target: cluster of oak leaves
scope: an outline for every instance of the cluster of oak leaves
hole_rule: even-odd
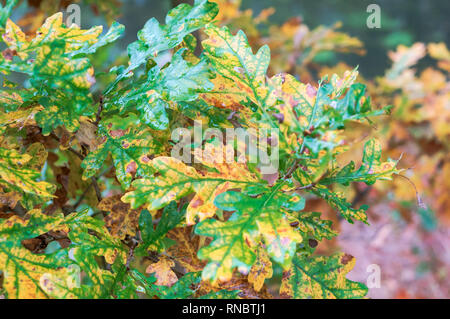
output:
[[[0,205],[0,295],[10,298],[259,298],[283,297],[300,298],[361,298],[368,293],[364,284],[345,279],[356,262],[351,255],[343,253],[321,256],[314,252],[319,242],[337,236],[331,222],[305,204],[319,199],[349,223],[356,221],[368,223],[366,204],[355,208],[354,192],[361,184],[372,185],[378,180],[388,180],[403,170],[397,168],[397,160],[381,160],[381,145],[386,146],[393,158],[399,159],[408,133],[400,121],[389,120],[393,115],[405,122],[422,125],[428,134],[430,124],[438,144],[432,157],[422,156],[419,142],[413,162],[449,170],[448,154],[445,150],[449,132],[442,112],[449,95],[446,76],[435,70],[425,71],[418,79],[411,68],[426,52],[422,44],[392,52],[393,68],[377,84],[367,83],[376,103],[367,96],[365,84],[356,83],[357,71],[350,68],[338,75],[323,76],[316,82],[307,70],[315,54],[323,50],[361,50],[361,42],[327,27],[311,31],[297,20],[269,30],[278,36],[269,39],[258,36],[257,28],[249,27],[248,39],[243,31],[233,32],[236,25],[251,26],[265,20],[270,10],[253,19],[250,12],[241,12],[237,1],[215,1],[197,0],[193,6],[182,4],[170,10],[163,25],[153,18],[148,21],[128,48],[128,61],[116,60],[112,69],[95,69],[105,49],[122,35],[125,27],[114,22],[106,33],[99,26],[86,30],[64,25],[61,12],[50,16],[31,32],[26,33],[8,18],[16,1],[9,1],[0,11],[4,48],[0,57],[3,86],[0,96]],[[179,126],[193,131],[193,120],[200,120],[205,128],[279,128],[279,137],[270,137],[279,146],[280,166],[277,176],[260,174],[260,163],[224,163],[221,141],[207,140],[193,148],[207,148],[212,156],[197,158],[197,164],[186,164],[170,156],[174,142],[170,133]],[[429,47],[430,54],[440,60],[440,66],[448,72],[450,52],[439,43]],[[370,132],[378,125],[379,138],[361,138],[362,132]],[[411,85],[423,82],[423,95]],[[380,107],[394,103],[401,101],[401,108]],[[441,186],[427,188],[430,193],[442,191]],[[443,194],[435,205],[446,205]],[[425,108],[415,107],[423,101]]]

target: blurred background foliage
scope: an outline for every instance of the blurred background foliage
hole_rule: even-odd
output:
[[[272,59],[269,73],[290,72],[304,82],[316,83],[323,75],[336,73],[340,76],[357,66],[360,73],[359,81],[367,84],[370,97],[377,107],[392,105],[391,115],[382,117],[369,126],[355,126],[347,139],[358,142],[354,151],[350,150],[341,160],[345,162],[362,157],[356,153],[368,138],[378,137],[391,158],[401,158],[399,166],[406,170],[404,178],[396,178],[393,183],[381,183],[370,187],[364,184],[337,190],[353,195],[353,205],[370,204],[369,219],[371,226],[350,224],[340,220],[323,202],[310,198],[307,202],[307,211],[325,211],[328,219],[332,219],[342,234],[335,240],[322,242],[317,249],[319,253],[328,254],[339,248],[355,256],[358,263],[348,278],[365,282],[368,276],[367,267],[372,264],[380,265],[381,272],[381,288],[370,288],[369,297],[395,298],[450,298],[450,160],[450,53],[448,49],[450,40],[450,0],[421,1],[417,0],[322,0],[318,1],[282,0],[215,0],[221,8],[216,24],[229,25],[233,32],[243,28],[254,49],[268,43],[271,49]],[[176,0],[61,0],[23,0],[12,17],[32,35],[47,16],[77,1],[81,6],[81,27],[101,24],[108,25],[115,19],[126,26],[126,33],[119,43],[95,58],[95,70],[101,70],[106,80],[109,67],[122,61],[126,46],[136,39],[136,34],[149,18],[155,17],[162,23],[165,12],[182,1]],[[381,8],[381,29],[370,29],[366,26],[367,6],[376,2]]]
[[[450,38],[450,20],[448,16],[450,9],[450,2],[446,0],[433,0],[429,1],[417,0],[322,0],[318,1],[300,0],[242,0],[240,8],[244,11],[248,9],[253,11],[255,16],[270,7],[275,9],[272,15],[268,16],[268,23],[257,26],[263,34],[268,34],[270,25],[280,25],[292,18],[299,16],[308,27],[313,28],[323,25],[331,26],[338,22],[342,24],[341,31],[359,39],[364,43],[366,54],[362,55],[355,54],[348,56],[331,51],[325,51],[316,57],[317,61],[330,65],[343,61],[353,65],[359,65],[360,72],[367,77],[378,75],[389,66],[389,60],[386,54],[387,50],[393,49],[400,44],[409,46],[415,42],[448,42]],[[163,21],[166,12],[172,7],[181,2],[193,3],[193,0],[111,0],[30,0],[28,3],[37,7],[41,6],[46,12],[55,12],[58,7],[64,7],[75,2],[81,3],[82,11],[81,23],[83,27],[101,24],[107,25],[113,20],[117,20],[127,26],[125,35],[120,42],[122,50],[136,38],[136,33],[142,27],[149,17],[156,17],[159,21]],[[370,29],[366,27],[366,20],[369,14],[365,10],[370,3],[375,3],[381,6],[381,19],[382,27],[378,29]],[[22,11],[16,10],[14,15],[21,16],[22,12],[28,10],[26,1],[22,1]],[[424,59],[419,66],[424,67],[431,63],[430,59]]]
[[[324,54],[323,59],[332,64],[342,60],[360,66],[359,70],[366,76],[371,77],[378,75],[389,66],[389,60],[386,55],[386,51],[395,48],[398,44],[410,45],[417,41],[424,42],[433,42],[448,41],[450,37],[450,22],[448,15],[450,8],[450,2],[443,0],[422,1],[418,0],[376,0],[330,0],[312,1],[290,0],[242,0],[242,8],[252,8],[256,13],[269,6],[276,7],[276,10],[269,20],[271,23],[281,24],[291,17],[301,16],[305,24],[312,28],[322,25],[329,26],[341,21],[342,26],[340,30],[360,39],[364,44],[367,54],[360,56],[356,55],[348,56],[340,55],[329,52]],[[369,14],[366,10],[367,6],[373,3],[378,4],[381,9],[381,29],[370,29],[366,27],[366,20]]]

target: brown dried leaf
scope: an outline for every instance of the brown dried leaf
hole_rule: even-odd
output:
[[[112,236],[123,239],[128,235],[133,236],[136,234],[136,230],[138,226],[138,221],[140,212],[137,210],[130,209],[130,205],[122,202],[120,199],[122,195],[116,195],[109,197],[105,198],[99,203],[97,207],[101,210],[110,212],[105,218],[105,223],[109,230]]]
[[[13,191],[5,193],[2,191],[0,194],[0,208],[4,206],[14,209],[17,203],[21,198],[22,197],[21,194],[18,193]]]
[[[168,233],[167,237],[177,242],[178,243],[172,246],[168,249],[168,254],[178,261],[176,262],[181,266],[188,272],[197,272],[202,270],[205,264],[197,258],[197,251],[199,247],[200,241],[200,236],[195,236],[191,239],[191,226],[186,228],[177,228],[172,230]]]
[[[220,285],[214,285],[207,281],[202,281],[200,287],[197,292],[200,294],[204,294],[213,291],[218,291],[223,289],[232,291],[235,290],[240,290],[239,297],[245,299],[272,299],[273,297],[264,285],[260,291],[256,291],[251,283],[247,279],[245,276],[240,276],[238,277],[234,277],[230,280],[225,282],[221,282]]]
[[[155,273],[155,277],[157,278],[156,285],[165,286],[171,286],[176,283],[178,279],[175,273],[170,269],[176,265],[172,260],[166,257],[161,257],[158,262],[152,264],[147,267],[146,273],[150,274]]]
[[[76,133],[75,134],[75,135],[77,139],[80,143],[82,145],[86,145],[90,151],[92,151],[96,150],[99,144],[101,143],[97,134],[96,133],[97,129],[96,125],[88,121],[82,121],[84,120],[80,121],[80,127]]]

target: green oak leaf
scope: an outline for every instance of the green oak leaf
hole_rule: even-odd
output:
[[[18,2],[18,0],[7,0],[5,5],[0,4],[0,28],[4,28],[6,24],[7,19],[10,17],[12,9]]]
[[[329,257],[323,257],[319,256],[313,257],[294,257],[291,268],[283,275],[282,285],[280,289],[280,296],[297,299],[305,299],[309,298],[318,299],[337,299],[350,298],[348,299],[363,298],[367,293],[368,289],[364,284],[352,281],[345,278],[348,272],[354,267],[355,261],[354,257],[347,254],[336,254]]]
[[[396,168],[398,162],[390,159],[386,162],[381,162],[381,146],[378,140],[374,139],[371,139],[365,143],[363,154],[362,163],[359,169],[355,171],[355,165],[353,161],[348,164],[340,170],[331,171],[325,178],[321,179],[320,184],[327,185],[337,183],[348,186],[350,182],[364,182],[369,185],[373,184],[378,180],[392,180],[392,175],[403,171]]]
[[[180,278],[170,287],[165,286],[161,286],[154,284],[157,279],[153,276],[147,277],[137,270],[132,270],[132,275],[145,294],[150,297],[156,296],[161,299],[185,299],[191,297],[195,291],[191,287],[200,283],[201,279],[201,274],[196,272],[191,272],[186,274]]]
[[[83,58],[79,59],[70,59],[65,56],[65,51],[66,44],[63,40],[59,41],[56,40],[50,44],[44,46],[37,56],[34,64],[33,73],[31,80],[32,85],[37,89],[40,96],[39,102],[45,109],[36,114],[35,118],[37,123],[42,127],[42,131],[44,135],[49,135],[56,126],[65,126],[68,130],[72,132],[77,130],[79,126],[79,117],[93,115],[95,111],[89,89],[94,80],[91,66],[88,60]]]
[[[203,278],[213,280],[228,280],[232,275],[233,269],[237,268],[244,273],[248,272],[255,261],[255,252],[257,243],[262,239],[266,246],[270,257],[285,267],[288,266],[295,252],[296,244],[302,242],[302,237],[289,225],[286,214],[280,209],[283,197],[276,197],[276,190],[256,198],[249,197],[241,193],[229,191],[218,195],[215,200],[215,205],[226,211],[235,211],[227,221],[208,219],[198,224],[195,229],[196,234],[213,238],[212,242],[207,246],[200,249],[198,253],[199,258],[209,260],[203,271]]]
[[[45,181],[39,181],[41,174],[39,168],[40,165],[33,165],[33,161],[34,159],[31,154],[22,154],[13,149],[7,149],[0,147],[0,184],[10,190],[25,194],[30,194],[45,198],[52,198],[55,190],[55,186]]]
[[[231,109],[235,110],[240,109],[250,101],[259,107],[260,109],[265,108],[265,101],[268,95],[266,85],[266,74],[270,59],[270,48],[266,45],[260,48],[256,54],[253,53],[246,36],[241,30],[234,36],[227,27],[219,28],[213,25],[208,25],[204,32],[208,35],[208,38],[202,42],[204,49],[204,53],[212,67],[216,76],[212,81],[216,87],[210,92],[205,92],[201,97],[209,104],[215,105],[218,107]]]
[[[253,174],[249,172],[244,164],[234,163],[227,163],[203,162],[204,165],[214,166],[220,173],[210,172],[203,173],[198,171],[193,167],[187,165],[180,160],[173,157],[160,156],[155,158],[149,163],[154,171],[153,176],[147,176],[141,179],[135,180],[132,184],[134,189],[123,196],[122,201],[130,204],[132,208],[137,208],[145,204],[148,210],[154,210],[162,208],[168,205],[171,201],[180,199],[195,192],[196,194],[190,201],[186,211],[186,221],[188,225],[194,225],[198,219],[202,220],[209,217],[214,216],[218,209],[213,203],[216,196],[217,195],[231,188],[237,188],[248,184],[257,183],[257,179]]]
[[[319,185],[309,190],[314,194],[326,200],[330,205],[332,207],[338,210],[343,217],[350,223],[355,222],[352,220],[357,220],[368,224],[366,212],[368,208],[366,204],[357,209],[352,207],[351,203],[347,202],[346,198],[344,193],[340,192],[334,192],[330,190],[324,186]]]
[[[218,12],[218,8],[217,4],[206,0],[195,0],[193,7],[186,3],[181,4],[169,11],[166,17],[165,25],[160,25],[157,19],[153,18],[147,21],[142,30],[138,32],[138,40],[132,43],[128,47],[128,52],[130,59],[129,66],[119,74],[114,83],[106,90],[105,94],[109,94],[120,81],[125,78],[130,77],[133,71],[144,63],[149,59],[156,57],[159,53],[174,48],[180,44],[187,35],[197,30],[213,20]]]
[[[3,39],[10,51],[15,52],[13,57],[2,57],[0,61],[0,68],[7,73],[14,71],[26,74],[29,78],[31,86],[28,96],[20,94],[19,101],[21,105],[40,103],[44,108],[35,115],[35,120],[42,129],[43,135],[48,135],[59,126],[65,126],[68,131],[73,132],[79,128],[79,119],[83,116],[89,117],[95,114],[96,107],[94,107],[90,89],[95,82],[94,71],[89,60],[85,55],[93,53],[99,48],[117,39],[124,30],[122,25],[114,23],[111,28],[103,37],[99,37],[102,31],[102,26],[84,30],[73,27],[66,27],[63,23],[62,13],[57,13],[47,19],[37,31],[36,36],[29,40],[18,26],[8,19]],[[9,97],[3,93],[4,97]]]
[[[139,111],[141,121],[153,129],[158,130],[162,130],[167,129],[169,122],[169,117],[167,111],[173,103],[194,101],[197,97],[197,91],[212,89],[212,84],[209,80],[209,70],[207,66],[206,61],[202,60],[195,64],[192,64],[184,60],[182,55],[185,49],[180,49],[174,55],[169,66],[161,70],[158,66],[153,67],[149,72],[146,80],[139,83],[139,85],[134,84],[132,89],[123,96],[118,99],[115,104],[118,104],[121,111],[133,109],[133,107]]]
[[[185,211],[181,210],[179,212],[175,201],[164,208],[162,215],[155,229],[153,227],[152,215],[146,210],[142,210],[139,219],[139,227],[141,234],[142,242],[136,249],[136,255],[147,255],[148,250],[159,252],[166,250],[169,246],[173,244],[173,241],[166,237],[167,233],[181,223],[185,216]]]
[[[337,236],[337,232],[333,231],[331,227],[333,221],[320,219],[321,213],[317,212],[302,212],[294,215],[292,218],[291,226],[295,225],[301,233],[302,237],[306,238],[308,234],[311,234],[315,239],[320,240],[324,238],[328,239],[332,239],[333,237]]]
[[[87,179],[95,175],[103,166],[110,153],[115,168],[117,178],[124,188],[130,187],[133,178],[146,175],[152,171],[148,164],[150,161],[150,156],[160,148],[159,142],[153,136],[151,131],[146,127],[139,124],[138,116],[130,112],[126,117],[114,116],[100,122],[98,131],[103,141],[96,149],[89,153],[83,161],[81,165],[84,169],[83,178]]]
[[[71,52],[70,56],[82,55],[91,54],[95,53],[98,49],[106,45],[116,41],[117,39],[121,37],[125,30],[125,26],[117,22],[113,22],[107,33],[100,37],[97,42],[93,43],[94,44],[87,43],[81,48],[76,51]]]
[[[103,220],[98,220],[88,216],[86,210],[81,212],[72,214],[66,217],[66,222],[70,230],[68,236],[71,242],[68,251],[70,257],[76,264],[88,277],[88,282],[70,290],[79,298],[108,298],[115,294],[116,291],[120,291],[122,280],[126,281],[125,273],[126,267],[127,250],[120,240],[110,235],[104,224]],[[103,257],[106,263],[112,265],[111,270],[107,270],[100,267],[97,261],[98,257]],[[61,296],[54,296],[60,299]]]
[[[72,262],[66,258],[64,253],[58,252],[51,254],[34,254],[22,245],[22,241],[31,239],[58,227],[63,223],[64,219],[60,216],[47,216],[36,210],[28,212],[29,221],[26,221],[16,216],[6,219],[0,220],[0,269],[3,273],[4,278],[3,287],[6,290],[8,298],[46,298],[48,295],[45,289],[41,284],[41,277],[46,274],[58,273],[58,268],[63,267],[68,267]],[[66,274],[66,270],[61,270],[62,273]]]
[[[121,264],[121,268],[125,268],[126,251],[120,241],[110,236],[102,221],[93,219],[87,215],[87,210],[69,215],[65,217],[61,214],[50,216],[44,215],[38,209],[27,212],[26,219],[22,219],[16,216],[0,221],[0,269],[4,275],[3,285],[9,298],[105,298],[115,291],[120,289],[121,278],[117,278],[115,273],[101,268],[96,260],[98,256],[104,257],[107,263],[116,264],[115,269]],[[68,248],[58,249],[51,253],[37,254],[24,247],[22,243],[49,232],[67,233],[71,243]],[[87,275],[86,280],[81,282],[81,271]]]

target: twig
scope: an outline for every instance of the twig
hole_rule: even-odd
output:
[[[131,240],[131,245],[127,259],[126,264],[126,271],[128,271],[130,270],[129,266],[132,259],[134,255],[134,250],[137,246],[139,242],[138,241],[136,238],[132,237]]]
[[[84,160],[85,157],[80,153],[74,149],[70,147],[67,149],[74,154],[82,160]]]
[[[97,127],[101,119],[101,113],[103,110],[103,97],[104,96],[100,95],[98,108],[96,116],[96,119],[94,123]]]
[[[242,126],[237,120],[235,117],[236,113],[236,111],[232,111],[228,117],[227,118],[228,121],[236,128],[242,128]]]
[[[68,150],[74,154],[82,160],[84,160],[85,156],[82,155],[82,154],[71,147],[69,147]],[[57,135],[52,132],[49,136],[51,137],[61,144],[61,142],[59,138],[58,137]]]
[[[412,185],[414,189],[416,194],[416,198],[418,206],[423,209],[427,209],[427,208],[426,204],[425,204],[420,196],[420,195],[416,186],[409,178],[403,175],[398,174],[394,175],[397,176],[401,177],[405,179]]]
[[[300,163],[300,160],[298,159],[296,159],[293,164],[286,173],[284,177],[284,179],[289,178],[292,174],[298,167]]]
[[[100,189],[98,185],[97,180],[106,173],[110,171],[113,166],[111,166],[97,176],[95,177],[91,177],[91,182],[88,186],[83,192],[79,199],[77,201],[73,206],[71,211],[75,211],[78,206],[80,205],[87,193],[91,186],[93,186],[95,190],[97,198],[99,202],[102,200],[102,197]],[[104,217],[106,216],[105,212],[101,212]]]
[[[297,191],[302,190],[312,188],[316,186],[316,183],[313,183],[299,187],[296,188],[292,190],[286,190],[282,192],[285,192]]]
[[[99,203],[102,199],[102,197],[100,189],[97,182],[97,178],[96,177],[92,177],[91,179],[93,187],[94,187],[95,191],[98,201]]]
[[[87,193],[90,188],[93,184],[94,183],[90,183],[88,186],[83,192],[80,197],[74,205],[73,204],[72,211],[75,211],[78,206],[80,205]]]

